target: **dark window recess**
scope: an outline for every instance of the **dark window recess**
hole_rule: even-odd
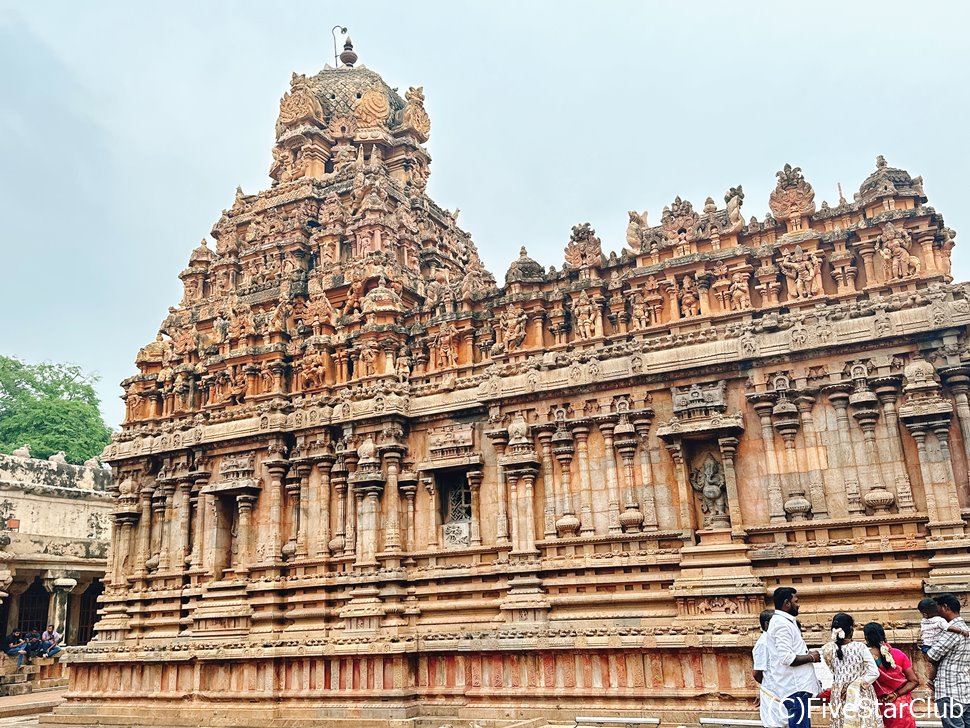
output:
[[[50,599],[50,594],[37,578],[26,591],[20,596],[19,607],[19,614],[17,628],[23,631],[34,629],[42,631],[46,630]],[[64,625],[55,625],[56,629],[63,632]]]
[[[94,627],[98,620],[98,600],[105,588],[103,583],[97,580],[90,584],[81,597],[79,608],[78,631],[75,639],[76,645],[86,645],[94,635]]]

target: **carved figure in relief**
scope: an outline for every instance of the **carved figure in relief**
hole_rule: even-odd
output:
[[[737,272],[733,274],[728,292],[730,299],[732,310],[743,310],[751,308],[751,304],[748,283],[748,274]]]
[[[406,348],[402,347],[398,351],[395,360],[395,370],[399,383],[403,383],[409,380],[411,371],[411,362]]]
[[[30,458],[30,445],[25,443],[24,445],[14,450],[11,454],[12,456],[22,458]]]
[[[693,490],[700,495],[702,511],[705,515],[704,522],[704,528],[730,527],[730,523],[726,511],[725,479],[721,464],[709,454],[700,466],[692,470],[690,474],[690,482]]]
[[[309,321],[315,336],[323,334],[323,326],[334,326],[335,313],[333,307],[328,298],[322,291],[316,298],[312,299],[306,309],[306,315]]]
[[[422,137],[427,137],[430,131],[430,119],[424,107],[425,97],[423,91],[423,87],[410,87],[405,94],[406,104],[402,114],[402,120],[404,125],[413,129],[419,133]]]
[[[816,280],[821,267],[820,263],[814,254],[806,254],[798,244],[794,249],[785,254],[779,265],[789,281],[789,292],[796,298],[806,298],[816,295]]]
[[[285,126],[303,120],[323,121],[323,111],[306,75],[293,73],[291,80],[291,89],[281,98],[280,109],[276,131],[279,138]]]
[[[581,293],[576,303],[573,308],[573,314],[575,321],[576,334],[579,339],[586,340],[593,338],[595,335],[595,325],[596,307],[591,301],[585,290]]]
[[[441,328],[434,338],[433,343],[433,347],[436,354],[436,363],[438,368],[452,368],[457,366],[457,345],[458,331],[451,322],[447,322]]]
[[[727,209],[729,224],[727,231],[729,233],[739,232],[744,226],[744,221],[740,211],[744,196],[742,185],[730,188],[724,197]]]
[[[595,235],[595,231],[587,222],[573,227],[571,233],[570,240],[565,249],[565,262],[568,267],[575,270],[600,265],[602,260],[601,240]]]
[[[228,404],[242,404],[245,398],[247,386],[245,375],[239,375],[231,368],[226,370],[223,380],[223,385],[224,401]]]
[[[363,293],[363,283],[359,271],[355,271],[354,276],[348,291],[346,301],[342,313],[345,316],[355,312],[359,312]]]
[[[904,229],[895,227],[891,222],[885,225],[879,240],[879,252],[884,260],[886,280],[896,280],[920,274],[921,266],[919,259],[910,253],[912,243],[910,234]]]
[[[629,220],[626,232],[626,242],[632,252],[637,253],[641,251],[643,242],[643,235],[648,226],[648,215],[647,210],[640,214],[636,211],[629,211]]]
[[[676,257],[691,255],[691,247],[688,238],[687,231],[683,229],[680,229],[677,234],[675,254]]]
[[[499,321],[499,327],[503,334],[503,340],[508,351],[516,349],[523,343],[526,333],[525,328],[527,320],[527,316],[523,309],[516,305],[510,305],[503,313]]]
[[[700,311],[699,306],[699,292],[694,279],[692,275],[686,275],[683,279],[679,290],[677,294],[681,304],[681,312],[684,317],[691,317],[699,315]]]
[[[311,351],[304,356],[302,363],[303,386],[305,390],[323,386],[326,380],[326,372],[325,359],[321,352]]]
[[[53,463],[62,464],[66,464],[66,455],[65,451],[58,451],[58,452],[48,457],[48,461]]]
[[[276,387],[276,378],[274,373],[272,370],[272,365],[264,363],[261,367],[259,377],[260,375],[261,391],[265,393],[275,391]]]
[[[630,296],[631,306],[631,323],[634,330],[639,330],[646,329],[649,325],[649,311],[642,293],[636,291]]]
[[[363,370],[363,376],[373,376],[376,372],[376,361],[377,353],[373,346],[369,345],[361,349],[359,356],[359,360]]]

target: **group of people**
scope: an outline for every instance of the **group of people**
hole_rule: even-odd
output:
[[[50,624],[43,632],[36,630],[15,630],[4,638],[2,647],[5,654],[11,657],[16,657],[18,669],[35,657],[52,657],[61,651],[63,638],[61,634],[57,632],[54,625]]]
[[[837,613],[832,620],[830,638],[819,650],[808,649],[797,620],[799,604],[796,588],[779,586],[773,593],[775,610],[765,610],[760,616],[762,634],[754,647],[754,678],[760,685],[761,722],[765,728],[810,728],[813,697],[827,703],[831,728],[916,728],[913,691],[920,685],[909,656],[889,643],[883,626],[871,621],[858,629],[851,614]],[[961,603],[953,594],[945,594],[921,600],[918,605],[921,616],[919,646],[930,662],[929,677],[943,728],[970,728],[970,630],[960,615]],[[832,687],[822,692],[814,664],[823,662],[831,674]]]

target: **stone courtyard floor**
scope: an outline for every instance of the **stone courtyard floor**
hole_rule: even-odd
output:
[[[56,705],[63,701],[66,688],[62,689],[39,691],[22,695],[0,697],[0,726],[25,726],[38,724],[38,716],[42,713],[50,712]]]

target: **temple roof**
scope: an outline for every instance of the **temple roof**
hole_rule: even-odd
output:
[[[331,120],[340,116],[354,116],[355,110],[370,91],[375,111],[387,110],[385,118],[388,128],[394,128],[400,125],[400,115],[406,102],[375,72],[363,66],[352,67],[347,65],[336,68],[326,67],[310,79],[316,96],[324,110],[327,119]],[[387,100],[386,107],[381,101],[382,96]]]
[[[869,202],[884,197],[903,197],[910,196],[924,198],[921,177],[914,178],[904,169],[889,167],[884,157],[879,155],[876,161],[877,169],[864,180],[860,186],[859,194],[863,202]]]

